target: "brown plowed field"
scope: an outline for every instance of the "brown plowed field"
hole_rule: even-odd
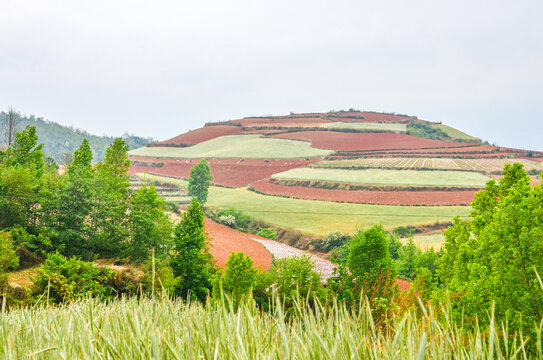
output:
[[[261,159],[207,159],[207,162],[210,164],[213,184],[235,187],[241,187],[246,186],[256,181],[267,178],[276,173],[282,172],[294,168],[303,167],[320,160],[319,158],[307,159],[271,159],[267,160]],[[158,158],[130,157],[131,160],[162,162],[166,165],[162,167],[131,166],[130,171],[132,174],[136,173],[147,172],[159,175],[163,175],[184,178],[190,177],[190,169],[202,159],[180,159]]]
[[[394,205],[467,205],[474,199],[475,191],[378,191],[356,190],[336,190],[295,186],[278,185],[268,180],[260,180],[250,187],[262,193],[272,195],[288,196],[294,198],[313,200],[334,201],[338,202],[371,204]]]
[[[217,224],[208,219],[205,219],[205,227],[206,231],[212,240],[210,244],[210,252],[220,267],[225,268],[226,261],[232,252],[242,252],[253,260],[255,267],[259,267],[265,270],[269,269],[272,263],[272,257],[269,251],[262,245],[250,238],[257,238],[267,240],[258,236],[245,234],[223,225]]]
[[[234,123],[239,123],[246,127],[253,127],[264,126],[269,127],[273,126],[290,127],[295,127],[299,126],[304,127],[317,127],[322,124],[331,123],[331,120],[323,119],[319,117],[305,117],[301,118],[249,118],[231,121]]]
[[[455,147],[464,146],[467,144],[455,142],[434,140],[421,138],[404,134],[388,133],[352,133],[325,131],[305,131],[301,132],[286,133],[269,136],[274,138],[278,138],[308,141],[312,143],[312,147],[331,150],[342,151],[362,151],[382,149],[384,150],[403,149],[417,149],[447,147]]]
[[[241,127],[237,126],[227,125],[218,125],[214,126],[207,126],[179,135],[175,137],[158,143],[159,144],[196,144],[216,138],[221,136],[237,134],[242,131]]]

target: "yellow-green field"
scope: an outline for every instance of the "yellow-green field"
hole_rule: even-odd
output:
[[[206,205],[223,209],[233,207],[255,217],[277,226],[294,229],[310,235],[323,236],[336,230],[352,234],[357,228],[366,228],[376,224],[382,225],[387,229],[392,229],[400,226],[429,224],[438,221],[442,222],[451,221],[455,215],[466,217],[471,209],[466,206],[398,206],[353,204],[308,200],[301,200],[262,195],[250,191],[244,188],[232,189],[210,186],[208,200]],[[186,186],[187,181],[158,176],[146,175],[148,179],[154,179]]]
[[[270,138],[264,138],[259,135],[230,135],[220,137],[191,146],[182,148],[170,147],[144,147],[130,151],[129,154],[135,156],[153,157],[174,158],[268,158],[272,159],[285,158],[301,158],[322,157],[332,153],[332,151],[313,148],[309,142],[293,140]]]
[[[445,240],[443,233],[434,233],[434,234],[414,236],[413,239],[414,244],[419,248],[424,251],[432,247],[436,252],[440,249],[443,244]],[[406,245],[410,238],[404,238],[400,240]]]
[[[465,140],[470,141],[481,141],[481,139],[474,137],[454,128],[451,127],[443,124],[432,124],[431,126],[435,128],[441,129],[443,131],[453,139]]]
[[[459,171],[447,171],[399,170],[365,169],[360,170],[317,168],[296,168],[281,173],[275,174],[271,177],[278,179],[313,180],[367,185],[408,186],[430,186],[453,187],[483,187],[490,178],[484,175],[475,172]]]

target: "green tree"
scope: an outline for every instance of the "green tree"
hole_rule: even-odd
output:
[[[191,168],[190,177],[188,183],[188,188],[189,194],[197,199],[202,205],[206,203],[208,194],[208,189],[211,183],[212,178],[209,165],[203,158],[199,163]]]
[[[127,239],[129,235],[128,230],[127,216],[129,201],[129,178],[128,171],[130,164],[128,157],[128,147],[122,138],[116,138],[112,144],[106,149],[104,160],[95,165],[94,174],[94,189],[96,193],[95,202],[91,215],[92,221],[92,236],[90,240],[90,249],[93,253],[108,257],[116,257],[122,254],[126,249]]]
[[[392,276],[393,265],[391,257],[389,252],[387,235],[382,226],[375,226],[365,231],[359,231],[357,235],[352,239],[349,254],[347,260],[347,265],[351,272],[355,278],[372,280],[376,279],[378,273],[382,270],[390,271]]]
[[[16,269],[19,265],[19,258],[17,254],[16,248],[10,235],[9,232],[4,231],[0,231],[0,275],[11,269]]]
[[[226,262],[226,269],[224,273],[221,272],[217,277],[213,285],[213,292],[216,297],[220,294],[220,287],[222,284],[222,290],[226,293],[232,296],[234,310],[237,309],[240,301],[243,296],[247,296],[255,285],[258,271],[253,265],[254,263],[252,259],[241,252],[236,253],[232,252]]]
[[[34,176],[40,177],[43,171],[44,165],[43,154],[42,150],[43,144],[38,144],[38,138],[35,127],[31,126],[27,126],[24,130],[16,133],[13,141],[6,151],[4,160],[7,166],[14,166],[18,165],[32,170]]]
[[[314,270],[313,263],[309,256],[305,255],[300,257],[292,257],[280,259],[275,262],[271,270],[273,278],[273,286],[277,293],[283,300],[287,308],[290,307],[292,301],[298,296],[302,298],[314,298],[316,294],[319,294],[321,290],[321,275]]]
[[[445,231],[444,253],[438,261],[438,273],[441,279],[452,292],[461,295],[454,303],[458,315],[474,324],[478,315],[480,324],[484,326],[488,320],[486,315],[494,302],[495,306],[495,315],[498,322],[509,320],[509,326],[526,334],[535,335],[535,330],[543,316],[543,292],[535,273],[543,274],[543,191],[541,185],[530,187],[530,180],[522,165],[517,163],[504,165],[503,177],[498,183],[494,180],[487,182],[485,189],[477,193],[472,205],[471,220],[454,219],[452,227]]]
[[[64,251],[69,255],[83,255],[83,253],[88,247],[88,241],[91,234],[89,217],[92,211],[94,202],[94,185],[92,169],[92,153],[88,142],[85,138],[80,146],[74,153],[72,162],[67,166],[65,182],[59,197],[59,221],[57,228],[61,241],[65,247]]]
[[[0,228],[6,228],[16,225],[20,225],[26,227],[30,224],[30,210],[36,201],[34,180],[30,171],[22,166],[18,165],[7,167],[0,165]]]
[[[149,186],[143,185],[132,195],[128,220],[128,226],[130,237],[128,250],[126,254],[133,260],[140,262],[144,261],[148,259],[152,248],[154,248],[157,255],[165,254],[169,248],[171,241],[171,224],[167,215],[164,210],[164,201],[158,194],[154,185]]]
[[[190,294],[190,298],[202,300],[207,296],[212,286],[211,281],[214,271],[214,266],[212,258],[208,250],[208,238],[205,232],[204,213],[198,200],[194,198],[184,214],[181,220],[174,230],[174,247],[175,255],[172,260],[171,265],[174,270],[176,277],[180,278],[177,290],[177,294],[185,298]]]

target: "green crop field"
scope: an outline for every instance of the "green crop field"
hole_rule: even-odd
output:
[[[422,250],[426,250],[432,247],[436,251],[440,249],[445,240],[443,233],[435,233],[427,235],[422,235],[414,236],[413,239],[414,244]],[[404,245],[408,242],[409,238],[400,239]]]
[[[282,179],[309,180],[314,180],[368,185],[425,186],[464,187],[484,187],[486,181],[491,180],[487,176],[474,172],[451,171],[391,170],[371,169],[355,170],[339,169],[317,168],[296,168],[272,176],[273,178]]]
[[[259,135],[230,135],[217,138],[185,148],[165,147],[144,147],[130,151],[129,154],[135,156],[174,158],[286,158],[294,158],[321,157],[329,154],[333,151],[312,148],[309,142],[293,140],[269,138],[264,138]]]
[[[481,139],[474,137],[454,128],[451,127],[443,124],[432,124],[431,126],[442,130],[453,139],[457,139],[471,141],[481,141]]]
[[[423,225],[432,223],[450,221],[457,215],[465,217],[471,208],[464,206],[427,206],[421,207],[353,204],[283,198],[257,194],[244,188],[232,189],[210,186],[208,201],[206,205],[223,209],[231,207],[244,211],[252,216],[281,227],[295,229],[310,235],[323,236],[335,230],[352,233],[359,227],[366,228],[376,224],[381,224],[387,229],[392,229],[399,226],[416,225]],[[150,179],[174,183],[184,187],[188,182],[159,176],[145,175]]]
[[[327,128],[336,129],[347,129],[362,130],[382,131],[407,132],[407,125],[399,123],[384,123],[362,122],[334,122],[326,125]]]

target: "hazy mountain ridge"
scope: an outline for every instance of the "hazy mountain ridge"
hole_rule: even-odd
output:
[[[94,157],[94,161],[98,161],[102,160],[106,148],[114,141],[115,137],[106,135],[100,136],[91,134],[84,130],[78,129],[71,126],[66,126],[32,115],[20,117],[17,126],[18,131],[23,130],[27,125],[35,126],[38,136],[39,142],[44,144],[43,150],[44,154],[53,158],[60,163],[64,154],[76,150],[85,138],[89,141]],[[125,133],[122,137],[132,150],[144,146],[154,139],[141,137]],[[0,112],[0,119],[4,119],[6,112]],[[0,144],[5,144],[5,139],[1,138]]]

